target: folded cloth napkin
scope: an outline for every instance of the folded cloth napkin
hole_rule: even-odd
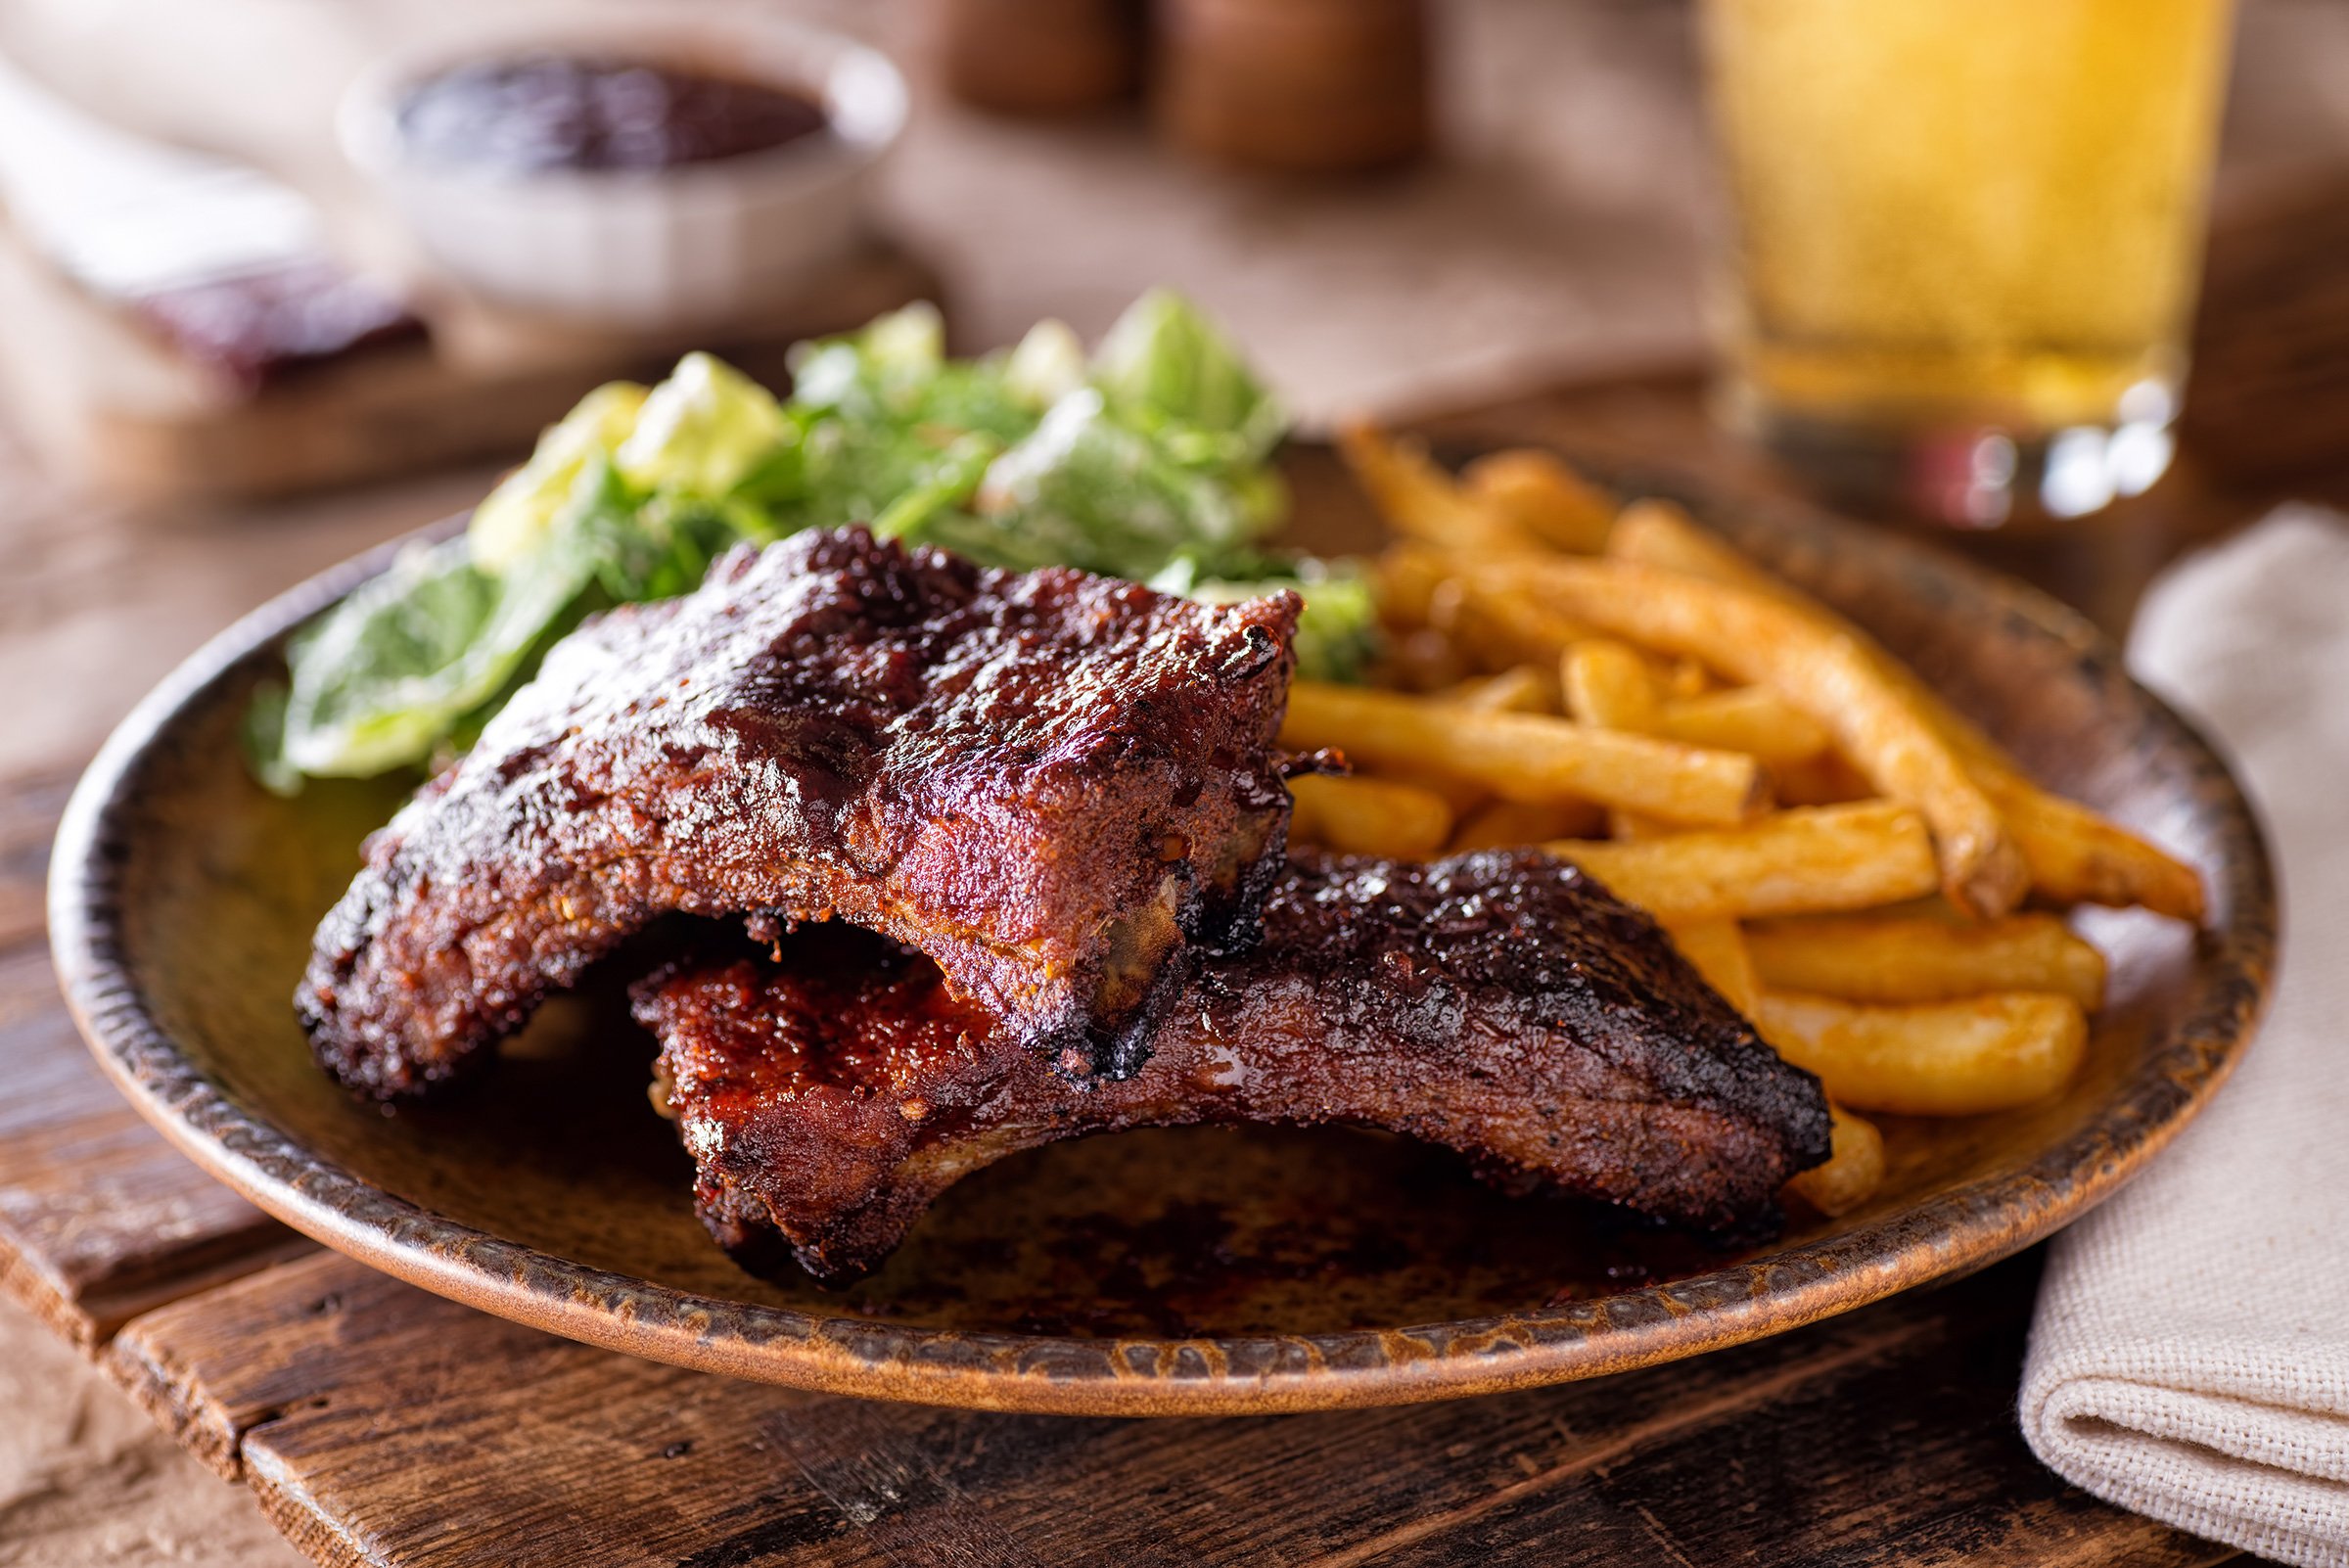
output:
[[[2295,507],[2177,569],[2154,587],[2130,647],[2135,671],[2203,727],[2234,763],[2266,819],[2284,890],[2284,957],[2269,1018],[2232,1082],[2144,1176],[2052,1243],[2019,1398],[2023,1431],[2043,1462],[2086,1490],[2125,1507],[2288,1564],[2349,1566],[2349,519]]]

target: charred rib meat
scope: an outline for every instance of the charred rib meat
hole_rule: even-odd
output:
[[[1650,921],[1567,865],[1531,851],[1484,853],[1429,865],[1300,856],[1271,890],[1259,946],[1204,964],[1157,1030],[1139,1075],[1079,1091],[1006,1040],[987,1009],[953,997],[931,963],[884,944],[803,937],[775,964],[758,960],[657,976],[637,988],[637,1016],[661,1038],[664,1092],[698,1167],[699,1206],[715,1236],[755,1268],[779,1238],[817,1278],[843,1281],[877,1266],[935,1196],[965,1175],[1025,1147],[1117,1128],[1218,1122],[1353,1123],[1395,1130],[1466,1151],[1493,1175],[1537,1180],[1701,1229],[1730,1229],[1770,1215],[1780,1183],[1827,1155],[1829,1117],[1816,1079],[1782,1062],[1679,955]]]
[[[363,871],[322,925],[296,1003],[322,1063],[347,1085],[388,1098],[447,1079],[630,934],[666,912],[748,917],[762,937],[832,915],[885,934],[933,958],[953,994],[998,1022],[998,1036],[1077,1073],[1129,1074],[1151,1029],[1189,972],[1191,950],[1245,942],[1285,840],[1288,803],[1270,753],[1290,678],[1294,595],[1216,608],[1065,569],[1008,574],[849,530],[733,552],[691,596],[613,611],[559,644],[464,760],[431,783],[367,844]]]

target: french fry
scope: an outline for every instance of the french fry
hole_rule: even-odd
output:
[[[2069,997],[2018,991],[1945,1002],[1890,1006],[1860,1004],[1827,997],[1765,990],[1760,1003],[1759,1030],[1784,1059],[1819,1076],[1831,1101],[1857,1110],[1926,1116],[1961,1116],[2010,1109],[2049,1097],[2070,1081],[2084,1060],[2088,1028],[2080,1006]]]
[[[1440,796],[1412,785],[1390,780],[1346,776],[1310,775],[1289,781],[1295,804],[1291,826],[1292,837],[1343,853],[1410,860],[1430,858],[1444,846],[1452,828],[1453,810]]]
[[[1828,751],[1832,741],[1824,726],[1803,710],[1791,705],[1775,692],[1761,686],[1740,686],[1662,703],[1656,713],[1653,733],[1689,744],[1749,753],[1775,769],[1814,759]]]
[[[1868,651],[1882,671],[1959,758],[1968,774],[2004,816],[2037,892],[2054,902],[2138,905],[2198,925],[2205,916],[2205,893],[2198,873],[2151,844],[2083,807],[2047,791],[2028,779],[2004,752],[1872,640],[1830,610],[1773,578],[1727,544],[1705,531],[1670,503],[1640,502],[1625,509],[1608,540],[1610,557],[1670,569],[1773,596],[1824,628],[1849,636]]]
[[[1631,646],[1613,638],[1593,637],[1580,640],[1565,650],[1560,663],[1561,691],[1567,712],[1580,722],[1643,733],[1653,724],[1661,703],[1656,681],[1645,658]]]
[[[1468,464],[1461,475],[1462,486],[1475,501],[1549,547],[1573,553],[1596,554],[1604,547],[1617,508],[1611,497],[1582,478],[1552,454],[1535,448],[1515,448],[1486,454]]]
[[[1764,985],[1775,991],[1817,993],[1852,1001],[1894,1004],[1940,1001],[2003,991],[2033,991],[2068,995],[2089,1011],[2101,1005],[2107,972],[2103,955],[2050,914],[2018,914],[1988,922],[1956,922],[1932,917],[1872,914],[1759,922],[1746,935],[1747,946]]]
[[[1451,477],[1432,462],[1418,443],[1395,439],[1366,424],[1357,423],[1341,429],[1337,440],[1340,452],[1382,518],[1400,533],[1447,548],[1479,552],[1519,552],[1539,548],[1539,541],[1498,511],[1463,490]]]
[[[1718,687],[1701,662],[1693,659],[1681,658],[1671,662],[1662,684],[1662,694],[1668,701],[1700,696]]]
[[[1741,1014],[1751,1018],[1758,1005],[1762,988],[1737,922],[1727,918],[1668,924],[1665,929],[1676,947],[1701,977]]]
[[[1672,501],[1650,497],[1633,501],[1621,509],[1603,553],[1611,558],[1635,562],[1760,591],[1781,594],[1790,592],[1787,586],[1739,551],[1694,522],[1683,509]]]
[[[1607,818],[1604,809],[1589,802],[1539,804],[1495,800],[1462,817],[1448,848],[1450,853],[1538,844],[1553,838],[1589,836],[1604,830]]]
[[[1874,792],[1866,779],[1835,751],[1828,750],[1801,760],[1773,763],[1770,768],[1781,805],[1834,805],[1872,798]]]
[[[1470,781],[1505,799],[1536,803],[1586,800],[1630,807],[1678,821],[1722,824],[1743,821],[1767,805],[1765,776],[1752,758],[1601,730],[1545,715],[1487,713],[1370,689],[1299,681],[1292,686],[1281,744],[1302,752],[1330,746],[1372,769],[1412,769]]]
[[[1764,686],[1743,686],[1677,699],[1666,697],[1644,656],[1629,645],[1611,638],[1591,637],[1569,646],[1561,662],[1561,683],[1569,713],[1581,720],[1715,749],[1746,752],[1775,768],[1813,759],[1827,750],[1831,737],[1818,720]]]
[[[1467,677],[1469,663],[1448,636],[1431,628],[1419,627],[1390,638],[1379,670],[1382,683],[1405,690],[1425,692],[1447,688]]]
[[[1781,810],[1737,830],[1695,830],[1633,842],[1551,841],[1544,848],[1589,872],[1612,891],[1668,925],[1696,921],[1858,910],[1920,897],[1933,891],[1939,879],[1928,833],[1918,813],[1891,802]]]
[[[2033,888],[2052,902],[2141,906],[2199,926],[2206,915],[2205,892],[2200,874],[2161,850],[2078,804],[2041,789],[2017,773],[1975,761],[1973,770],[2008,822],[2031,872]]]
[[[1440,580],[1427,593],[1425,608],[1427,624],[1446,631],[1492,669],[1526,663],[1553,664],[1571,644],[1593,635],[1591,628],[1522,595],[1493,593],[1457,573],[1458,558],[1447,556],[1440,559],[1454,574]]]
[[[1433,695],[1442,700],[1479,711],[1546,714],[1556,714],[1555,686],[1533,665],[1516,665],[1492,675],[1471,677]]]
[[[1968,912],[1991,917],[2013,907],[2028,884],[2028,870],[1999,812],[1946,744],[1855,638],[1826,628],[1778,597],[1630,562],[1552,556],[1475,566],[1474,580],[1497,596],[1517,593],[1645,647],[1694,657],[1740,680],[1770,687],[1826,726],[1840,748],[1885,796],[1914,807],[1930,825],[1948,895]]]
[[[1491,790],[1475,780],[1435,768],[1397,764],[1378,767],[1374,776],[1408,785],[1441,799],[1451,810],[1455,821],[1490,803],[1494,798]]]
[[[1883,1138],[1874,1125],[1831,1103],[1832,1146],[1828,1161],[1793,1176],[1786,1186],[1819,1215],[1834,1219],[1853,1210],[1874,1193],[1883,1178],[1885,1162]]]
[[[1443,552],[1420,546],[1397,545],[1382,552],[1377,559],[1376,579],[1379,613],[1386,625],[1399,629],[1424,628],[1431,623],[1432,607],[1439,587],[1456,576],[1456,568]]]
[[[1559,649],[1589,631],[1529,606],[1496,602],[1490,596],[1478,594],[1472,583],[1455,576],[1439,583],[1428,598],[1429,625],[1444,632],[1479,669],[1496,672],[1529,663],[1553,664]]]

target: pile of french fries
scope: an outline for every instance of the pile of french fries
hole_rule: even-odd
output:
[[[1297,780],[1294,838],[1345,852],[1417,859],[1481,848],[1538,844],[1654,915],[1687,958],[1785,1058],[1819,1075],[1835,1109],[1832,1157],[1790,1184],[1803,1203],[1830,1217],[1862,1205],[1883,1180],[1884,1140],[1862,1113],[1946,1118],[2009,1110],[2057,1092],[2080,1069],[2106,979],[2104,958],[2049,910],[2089,902],[2138,906],[2199,923],[2204,892],[2196,871],[2089,809],[2040,789],[1993,743],[1860,630],[1761,569],[1667,502],[1618,502],[1541,450],[1498,451],[1451,476],[1413,446],[1359,426],[1341,438],[1348,463],[1401,539],[1378,562],[1382,609],[1395,648],[1379,687],[1297,683],[1281,738],[1290,748],[1341,751],[1354,771]]]

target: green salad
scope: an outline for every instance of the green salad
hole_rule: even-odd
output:
[[[412,551],[292,640],[287,682],[256,701],[248,733],[257,774],[289,791],[306,776],[367,776],[424,763],[467,745],[555,641],[599,608],[688,592],[727,546],[861,522],[882,535],[935,544],[998,567],[1068,565],[1216,602],[1294,586],[1307,600],[1297,647],[1302,669],[1319,679],[1357,679],[1375,649],[1371,586],[1350,567],[1270,549],[1287,502],[1269,456],[1287,427],[1282,411],[1226,340],[1179,296],[1157,290],[1132,304],[1089,354],[1067,326],[1047,320],[1010,350],[970,361],[947,358],[937,310],[917,303],[846,336],[798,346],[786,400],[706,353],[689,354],[655,388],[617,382],[590,392],[477,509],[464,535]]]

